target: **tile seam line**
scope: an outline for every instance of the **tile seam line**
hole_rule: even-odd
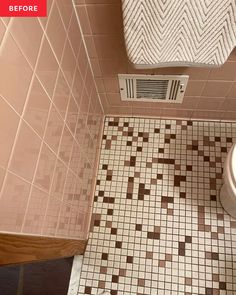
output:
[[[1,41],[0,48],[1,50],[2,45],[6,40],[7,37],[10,32],[11,23],[13,22],[12,18],[10,18],[10,20],[8,24],[7,25],[3,22],[2,22],[4,25],[6,29],[4,33],[4,35]],[[13,37],[14,41],[15,41],[15,40]]]
[[[95,79],[95,77],[92,67],[88,52],[87,45],[86,47],[85,39],[83,33],[81,24],[79,18],[76,8],[76,6],[73,0],[71,0],[73,4],[73,7],[75,12],[76,18],[78,23],[82,38],[82,41],[85,48],[86,54],[90,68],[90,69],[93,74],[93,79]],[[105,114],[103,106],[101,100],[98,90],[96,83],[95,82],[95,87],[99,98],[99,102],[103,112],[103,116]]]

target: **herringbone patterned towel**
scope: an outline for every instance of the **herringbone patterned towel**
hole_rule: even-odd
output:
[[[137,68],[148,68],[170,66],[208,66],[212,67],[222,65],[227,59],[233,49],[236,45],[236,0],[122,0],[124,29],[127,52],[130,60]]]

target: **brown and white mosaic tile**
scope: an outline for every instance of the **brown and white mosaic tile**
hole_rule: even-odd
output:
[[[84,256],[79,289],[79,294],[100,294],[105,290],[114,295],[129,294],[188,295],[192,294],[209,295],[236,295],[236,222],[223,210],[219,201],[219,190],[222,184],[222,169],[225,158],[232,144],[236,139],[236,124],[219,122],[182,121],[133,118],[112,118],[108,117],[105,123],[97,185],[94,200],[93,218],[88,246]]]

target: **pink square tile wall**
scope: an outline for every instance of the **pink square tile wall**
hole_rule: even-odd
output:
[[[100,103],[93,76],[88,61],[75,11],[71,1],[57,0],[48,1],[48,18],[0,18],[0,25],[0,125],[0,217],[1,221],[0,230],[17,233],[85,239],[87,235],[98,155],[103,116],[103,109]]]
[[[103,105],[106,113],[114,115],[126,115],[143,116],[189,118],[211,119],[222,120],[236,120],[236,106],[235,102],[236,98],[236,50],[234,50],[226,63],[220,68],[216,69],[183,67],[177,68],[167,68],[148,70],[135,70],[129,62],[126,53],[123,33],[121,0],[74,0],[77,12],[80,20],[85,41],[95,77],[96,84],[101,95]],[[135,102],[127,102],[121,101],[119,93],[119,86],[117,77],[117,73],[142,74],[187,74],[190,78],[184,100],[182,104]]]

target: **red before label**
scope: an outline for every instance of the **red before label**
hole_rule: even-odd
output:
[[[47,0],[0,0],[0,17],[43,17],[47,16]]]

